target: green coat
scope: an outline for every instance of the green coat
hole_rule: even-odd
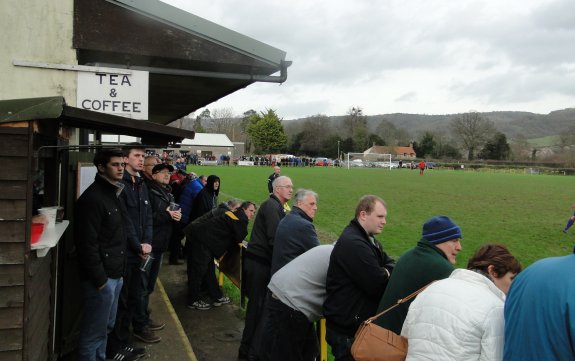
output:
[[[422,238],[415,247],[411,249],[401,256],[397,263],[384,293],[378,307],[377,314],[396,303],[398,300],[407,296],[433,281],[447,278],[455,268],[448,260],[444,253],[434,245]],[[375,323],[400,335],[412,299],[390,311],[375,321]]]

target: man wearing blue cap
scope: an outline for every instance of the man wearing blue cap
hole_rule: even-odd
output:
[[[434,216],[423,224],[422,237],[414,248],[409,250],[401,256],[390,279],[386,289],[379,304],[378,313],[395,304],[398,300],[407,296],[428,284],[436,280],[447,278],[453,272],[457,254],[462,250],[460,241],[462,237],[461,228],[446,216]],[[400,305],[377,319],[375,323],[400,335],[411,300]]]

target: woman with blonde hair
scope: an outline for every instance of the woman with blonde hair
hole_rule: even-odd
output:
[[[502,360],[504,333],[504,320],[503,313],[505,298],[513,279],[521,270],[521,266],[512,254],[502,245],[488,244],[481,247],[470,259],[466,269],[457,269],[446,279],[435,282],[419,295],[410,306],[401,334],[409,339],[407,361],[429,360],[454,361],[492,361]]]

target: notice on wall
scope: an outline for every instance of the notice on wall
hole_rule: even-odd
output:
[[[77,107],[83,109],[125,117],[144,120],[148,120],[148,104],[149,72],[130,70],[130,74],[126,74],[106,72],[78,72],[77,81]]]

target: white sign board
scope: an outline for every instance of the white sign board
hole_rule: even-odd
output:
[[[148,118],[148,104],[149,72],[130,70],[131,74],[119,74],[108,72],[78,72],[77,81],[77,107],[83,109],[104,113],[112,114],[129,118],[147,120]]]

